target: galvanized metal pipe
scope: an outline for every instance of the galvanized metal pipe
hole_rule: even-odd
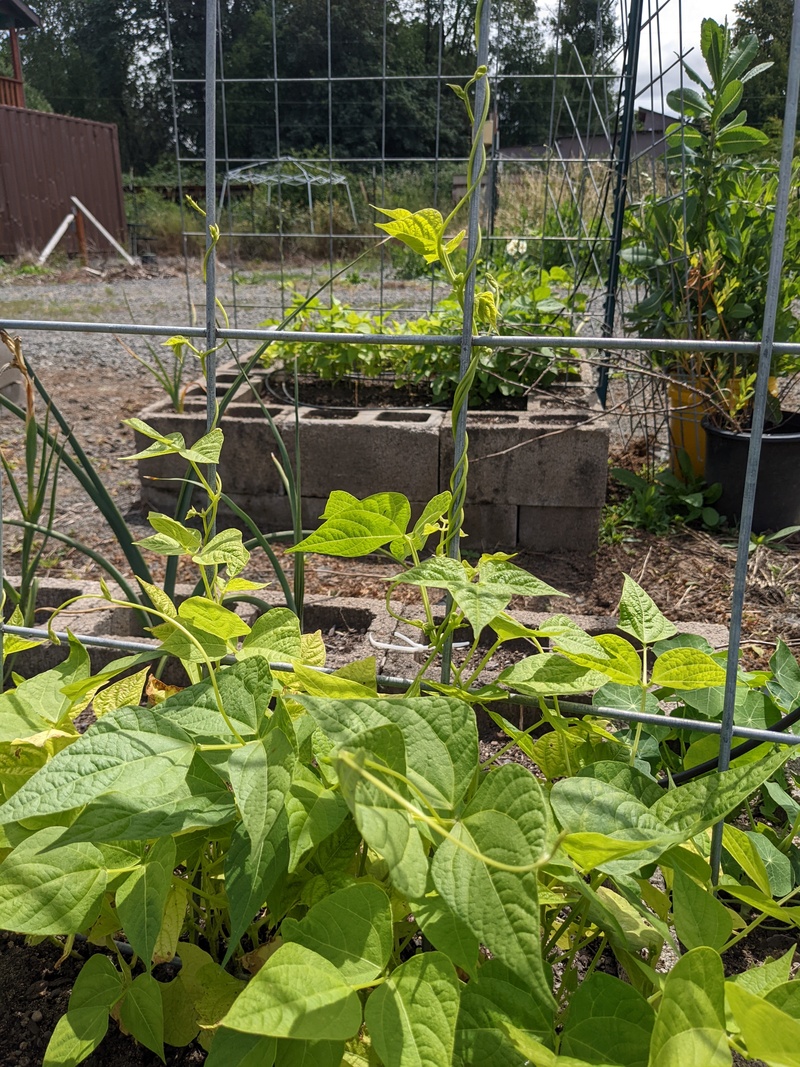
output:
[[[205,55],[205,164],[206,256],[205,269],[206,315],[205,338],[206,351],[207,407],[206,417],[207,431],[212,428],[216,414],[216,258],[211,231],[211,227],[216,225],[216,59],[217,37],[217,0],[206,0]],[[210,474],[213,479],[213,469]]]
[[[567,718],[589,717],[683,729],[709,734],[720,734],[723,725],[719,722],[690,719],[669,714],[660,715],[560,700],[558,706],[560,713]],[[72,637],[88,647],[104,648],[138,654],[159,651],[158,643],[150,641],[72,634]],[[795,746],[800,744],[800,735],[734,725],[733,736],[751,740]],[[38,627],[5,626],[5,632],[25,638],[47,641],[53,636],[62,642],[67,643],[70,635],[65,631],[52,631]],[[377,675],[377,682],[380,687],[406,690],[412,686],[413,680],[401,676]],[[510,691],[507,698],[510,703],[539,710],[539,698]],[[291,662],[273,661],[269,663],[271,670],[286,673],[294,673],[294,666]],[[335,667],[311,667],[316,672],[329,675],[335,673]],[[228,664],[236,663],[235,656],[225,656],[222,662]]]
[[[743,494],[731,611],[729,646],[718,768],[722,771],[729,767],[733,730],[739,652],[746,587],[748,559],[763,433],[767,407],[768,383],[774,349],[774,334],[780,294],[789,200],[800,88],[800,0],[795,0],[794,4],[782,146],[760,353],[755,388],[755,398]],[[711,855],[712,881],[718,880],[721,859],[723,827],[721,821],[713,829]]]
[[[762,349],[759,341],[742,341],[676,340],[672,338],[608,338],[600,336],[525,334],[511,335],[474,335],[471,342],[475,346],[494,348],[513,347],[549,347],[642,352],[676,349],[686,353],[732,353],[746,355],[758,354]],[[430,346],[462,344],[462,335],[364,334],[337,332],[243,329],[216,327],[216,340],[295,341],[326,344],[335,343]],[[119,323],[15,319],[0,319],[0,325],[10,333],[28,331],[49,332],[75,332],[137,336],[172,336],[178,334],[188,337],[205,338],[207,329],[197,326]],[[800,355],[800,343],[775,342],[772,347],[773,354]]]
[[[462,311],[462,331],[460,341],[459,372],[459,385],[463,383],[469,371],[473,350],[473,332],[477,260],[481,236],[480,227],[481,175],[485,153],[483,145],[483,114],[487,101],[488,86],[487,75],[478,79],[475,88],[472,134],[472,155],[471,168],[467,178],[471,191],[468,204],[468,227],[466,257],[469,268],[465,281]],[[455,423],[453,430],[454,441],[451,518],[457,517],[456,529],[448,531],[448,555],[454,559],[460,559],[460,525],[463,517],[462,500],[465,495],[467,439],[467,421],[469,398],[468,394],[461,398],[461,406],[453,412]],[[477,67],[488,67],[489,51],[490,0],[480,0],[477,12]],[[452,634],[445,639],[442,655],[440,675],[442,683],[449,684],[451,673]],[[447,593],[447,611],[452,607],[452,595]]]
[[[627,195],[631,142],[635,113],[636,88],[643,4],[641,0],[632,0],[629,14],[626,47],[626,58],[623,80],[624,106],[618,151],[616,184],[614,194],[612,241],[609,257],[603,327],[603,333],[609,336],[613,333],[616,314],[617,290],[619,282],[620,262]],[[608,388],[608,367],[601,367],[598,385],[598,393],[601,403],[605,408]]]
[[[476,278],[476,258],[480,243],[481,163],[484,153],[482,145],[483,129],[482,116],[486,100],[487,89],[486,78],[480,78],[475,85],[474,118],[472,133],[473,143],[481,141],[481,147],[474,154],[471,173],[467,176],[472,188],[468,206],[467,263],[473,265],[465,280],[463,308],[463,326],[460,340],[459,383],[466,377],[471,361],[473,349],[473,330]],[[454,438],[454,468],[458,471],[466,451],[467,432],[468,397],[457,414]],[[477,65],[488,66],[489,50],[490,0],[481,0]],[[456,559],[459,554],[459,534],[457,530],[450,543],[450,554]],[[464,477],[462,469],[452,490],[457,497]]]

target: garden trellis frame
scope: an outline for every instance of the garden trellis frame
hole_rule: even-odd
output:
[[[327,230],[311,221],[307,227],[286,226],[282,209],[271,228],[237,226],[225,175],[267,164],[279,167],[293,128],[282,109],[293,93],[317,93],[320,103],[320,155],[315,151],[307,158],[294,149],[291,154],[298,165],[327,171],[331,178],[348,167],[373,177],[358,180],[365,202],[357,213],[362,221],[379,221],[371,206],[384,203],[396,168],[429,169],[433,196],[431,205],[448,213],[451,193],[446,166],[465,168],[467,156],[442,153],[442,100],[449,92],[447,83],[464,77],[445,71],[443,50],[444,0],[429,5],[439,45],[432,65],[412,74],[391,72],[387,57],[387,12],[384,4],[381,69],[360,75],[338,74],[332,60],[331,3],[320,5],[327,9],[327,74],[302,77],[281,70],[275,27],[278,21],[277,0],[265,0],[264,11],[272,20],[272,53],[264,56],[264,75],[244,78],[225,72],[227,35],[219,4],[216,60],[218,175],[218,220],[231,273],[233,323],[278,309],[283,316],[287,306],[286,249],[290,245],[297,254],[327,236],[330,291],[333,297],[335,244],[342,236],[378,248],[380,257],[377,301],[362,309],[382,314],[388,309],[385,289],[387,254],[380,235],[369,225],[355,226],[354,231],[335,234],[333,180],[327,194]],[[546,244],[557,245],[572,269],[604,278],[611,248],[611,187],[614,177],[610,165],[618,151],[619,115],[611,100],[618,76],[613,68],[639,36],[640,26],[627,14],[627,0],[621,0],[619,42],[609,47],[597,39],[589,70],[576,45],[557,28],[551,40],[553,69],[531,73],[504,72],[492,78],[500,93],[541,84],[546,143],[525,146],[522,156],[503,156],[497,102],[492,108],[485,211],[489,243],[499,247],[514,239],[525,239],[542,260]],[[434,148],[428,153],[387,155],[387,96],[396,82],[426,88],[435,103]],[[374,135],[380,151],[346,155],[335,148],[335,97],[340,88],[353,89],[370,84],[382,98],[380,121]],[[540,174],[544,200],[557,232],[536,235],[532,218],[526,228],[494,229],[497,185],[502,170],[502,183]],[[239,251],[244,242],[277,243],[280,272],[280,304],[254,303],[251,291],[243,298],[236,268],[248,258]],[[177,98],[204,82],[203,74],[183,71],[171,80],[178,189],[182,189],[184,168],[200,161],[196,121],[187,120]],[[260,129],[266,138],[268,115],[272,112],[274,155],[255,158],[236,155],[231,147],[236,119],[233,93],[243,94],[246,106],[262,99]],[[168,34],[170,69],[182,68],[179,35]],[[183,213],[183,247],[204,233]],[[502,0],[491,32],[496,50],[503,46]],[[426,306],[415,309],[420,315],[429,312],[435,302],[435,282],[432,278]],[[276,183],[278,204],[281,209],[282,184]],[[357,214],[348,188],[350,214]],[[549,85],[557,86],[546,103]],[[630,26],[636,30],[629,42]]]
[[[774,344],[774,333],[783,258],[789,184],[800,89],[800,0],[795,0],[778,196],[762,338],[761,343],[681,342],[681,350],[695,352],[733,351],[759,354],[756,402],[750,443],[731,609],[730,640],[723,716],[721,724],[674,719],[675,724],[720,735],[719,770],[729,766],[733,737],[795,745],[800,744],[800,736],[771,730],[754,730],[736,726],[733,719],[736,678],[746,586],[747,561],[756,483],[767,398],[769,369],[773,353],[800,354],[800,345]],[[168,337],[177,334],[200,339],[212,354],[207,358],[208,388],[207,424],[210,428],[215,417],[216,365],[213,352],[219,341],[255,341],[264,344],[277,339],[325,343],[333,339],[365,343],[364,335],[306,333],[241,329],[217,326],[215,250],[207,232],[208,254],[205,289],[206,326],[110,323],[58,322],[43,320],[6,320],[1,324],[11,333],[30,331],[79,332]],[[516,336],[470,336],[461,337],[371,336],[372,344],[449,344],[459,347],[466,357],[474,345],[489,347],[522,346],[534,348],[551,340],[546,337]],[[595,336],[564,338],[562,343],[589,351],[623,353],[676,348],[674,341]],[[215,203],[216,159],[214,150],[216,113],[214,92],[208,92],[205,112],[207,225],[215,225]],[[589,714],[636,723],[664,722],[664,717],[600,707],[563,705],[568,714]],[[216,82],[217,0],[207,0],[206,60],[207,84],[212,87]],[[125,652],[143,648],[139,643],[117,639],[75,635],[89,646],[101,646]],[[0,632],[45,639],[49,637],[47,629],[7,626],[0,620]],[[722,823],[715,827],[712,843],[712,869],[716,878],[719,871]],[[480,189],[474,190],[470,205],[470,217],[477,219],[480,208]],[[467,286],[465,320],[471,322],[474,288]],[[405,679],[381,678],[385,687],[397,689],[409,684]],[[2,526],[0,522],[0,566],[3,561]],[[460,438],[461,455],[456,450],[456,463],[463,457],[464,439]],[[485,0],[484,17],[489,20],[489,0]],[[279,670],[289,669],[288,664],[272,664]],[[0,493],[0,520],[2,516],[2,497]]]
[[[332,304],[337,290],[354,311],[412,317],[431,314],[437,301],[437,276],[432,272],[426,298],[418,289],[412,306],[394,308],[408,299],[386,284],[390,257],[381,237],[367,222],[378,220],[372,205],[393,203],[394,177],[398,168],[428,168],[433,188],[429,205],[447,212],[451,203],[447,167],[463,168],[467,157],[443,154],[442,114],[449,82],[460,78],[443,67],[445,0],[428,5],[439,40],[435,56],[412,75],[395,73],[387,57],[387,11],[383,4],[381,64],[358,75],[340,72],[333,57],[331,1],[321,0],[319,34],[327,40],[327,69],[305,76],[284,68],[278,42],[279,0],[263,0],[263,11],[273,24],[259,76],[240,77],[224,68],[230,51],[224,9],[218,2],[216,51],[218,187],[217,211],[231,290],[229,311],[234,327],[256,324],[278,312],[283,319],[294,296],[293,257],[313,247],[315,270],[327,259],[327,291]],[[660,179],[666,145],[662,130],[634,131],[637,101],[646,100],[650,115],[664,117],[665,77],[681,60],[662,66],[659,47],[662,13],[681,0],[638,0],[619,0],[615,40],[603,41],[603,2],[598,0],[591,60],[585,58],[562,28],[560,0],[549,39],[553,66],[545,72],[496,71],[504,41],[508,0],[497,0],[492,30],[494,103],[486,134],[488,153],[484,214],[489,248],[499,249],[521,240],[540,267],[553,260],[567,265],[579,279],[592,278],[588,331],[613,336],[615,319],[623,315],[626,293],[617,276],[628,183],[635,189]],[[277,168],[297,127],[286,116],[286,104],[295,95],[317,99],[319,147],[307,160],[299,149],[294,156],[297,165],[328,173],[327,219],[321,197],[300,216],[289,210],[288,183],[276,183],[278,211],[273,219],[263,204],[257,213],[251,193],[249,221],[235,208],[225,176],[240,170]],[[640,434],[655,444],[666,428],[666,387],[648,374],[642,355],[625,359],[608,404],[626,412],[627,437]],[[393,85],[403,80],[435,101],[435,146],[431,152],[419,143],[417,153],[387,155],[387,117]],[[165,0],[178,190],[182,189],[184,167],[199,162],[196,123],[177,102],[205,79],[181,53],[180,33],[170,35],[169,0]],[[359,148],[349,157],[335,143],[337,93],[357,93],[369,87],[382,96],[376,155]],[[543,89],[536,101],[548,130],[541,143],[509,150],[502,117],[517,90],[530,93],[531,86]],[[378,249],[377,292],[365,298],[362,290],[341,289],[335,263],[337,241],[350,240]],[[254,100],[263,101],[255,123],[275,148],[269,159],[244,158],[234,147],[238,101],[252,108]],[[238,270],[257,249],[268,247],[279,268],[278,296],[260,297]],[[364,196],[358,212],[362,222],[350,232],[332,194],[342,172],[350,173]],[[508,189],[502,203],[517,203],[532,187],[542,199],[542,217],[518,217],[511,226],[495,226],[499,190]],[[204,233],[182,209],[182,232],[189,312],[203,300],[193,298],[187,251]],[[650,70],[637,71],[639,41],[649,34]],[[608,371],[595,367],[599,380],[598,395],[606,406]],[[616,66],[622,67],[621,92],[615,95]],[[346,187],[351,216],[356,212],[350,187]]]
[[[296,159],[286,155],[276,161],[268,160],[258,161],[225,173],[219,205],[221,211],[227,194],[234,187],[241,186],[256,187],[262,185],[267,188],[267,203],[271,206],[271,192],[274,187],[280,191],[284,186],[305,188],[308,200],[310,229],[314,234],[313,203],[313,187],[344,186],[354,223],[358,223],[349,182],[346,176]]]

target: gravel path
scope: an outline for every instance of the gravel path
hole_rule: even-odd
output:
[[[205,322],[205,288],[198,266],[192,267],[187,281],[182,263],[167,263],[157,268],[114,268],[101,272],[80,268],[41,277],[24,276],[0,269],[0,319],[29,319],[170,325],[178,329]],[[281,273],[278,267],[262,270],[237,270],[235,280],[223,261],[217,269],[217,297],[229,313],[232,327],[259,328],[265,319],[277,317],[281,309]],[[125,372],[131,360],[109,335],[29,331],[24,339],[26,354],[42,369],[52,366],[85,368],[88,359],[95,366]],[[378,274],[355,274],[336,281],[332,290],[337,299],[363,310],[405,308],[414,313],[425,313],[431,298],[430,282],[385,278],[382,286]],[[328,274],[316,267],[286,268],[282,276],[287,286],[284,304],[289,303],[292,289],[304,295],[314,292]],[[438,285],[432,294],[435,300],[445,295],[446,287]]]

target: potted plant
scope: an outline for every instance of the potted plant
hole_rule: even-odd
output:
[[[739,109],[744,83],[764,71],[769,64],[754,64],[759,42],[750,34],[734,46],[729,27],[706,18],[702,23],[701,48],[710,76],[708,83],[685,62],[686,75],[700,88],[685,87],[668,94],[668,104],[679,113],[679,120],[667,128],[668,167],[683,174],[683,195],[652,192],[630,216],[630,239],[622,254],[632,278],[645,284],[645,295],[628,313],[628,321],[643,336],[680,340],[758,341],[762,326],[778,181],[776,164],[760,158],[757,150],[769,143],[765,133],[746,125],[746,112]],[[689,451],[695,473],[723,483],[722,509],[732,516],[741,504],[741,484],[720,453],[727,455],[730,438],[746,454],[755,388],[758,354],[729,351],[685,353],[677,346],[657,357],[657,366],[670,376],[672,467],[680,474],[676,461],[679,447]],[[777,441],[799,448],[800,418],[781,412],[780,398],[800,369],[797,356],[776,356],[773,362],[765,453],[771,457],[767,467],[774,468]],[[780,343],[800,339],[800,322],[793,307],[800,294],[800,275],[790,269],[784,273],[775,337]],[[762,491],[756,524],[783,525],[800,520],[800,491],[790,500],[784,474],[778,474],[780,512],[773,515],[765,506],[768,492]],[[791,212],[787,232],[786,263],[795,263],[800,245],[800,215]],[[789,462],[800,470],[797,453]]]

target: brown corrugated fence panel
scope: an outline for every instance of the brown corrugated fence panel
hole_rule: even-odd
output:
[[[70,197],[75,195],[124,247],[127,239],[119,152],[116,126],[60,115],[10,107],[0,106],[0,257],[9,258],[29,252],[40,252],[72,207]],[[86,231],[89,247],[107,251],[110,245],[87,219]],[[67,232],[59,247],[73,253],[78,250],[74,232]]]

